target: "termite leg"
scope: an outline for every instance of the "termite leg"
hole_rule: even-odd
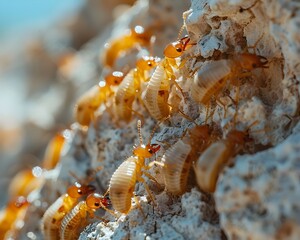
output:
[[[147,193],[149,196],[154,205],[157,206],[157,205],[153,196],[153,195],[150,190],[149,187],[145,181],[141,176],[139,180],[139,181],[143,183],[145,190],[146,188]]]
[[[149,173],[144,171],[143,174],[144,174],[150,179],[160,188],[161,188],[161,186],[153,176]]]
[[[137,207],[140,211],[143,217],[143,219],[145,219],[145,215],[143,210],[139,202],[139,201],[135,195],[134,194],[134,199]]]
[[[225,104],[219,99],[217,99],[216,102],[219,103],[224,110],[224,114],[223,118],[226,118],[227,116],[227,111],[226,104]]]
[[[102,208],[109,213],[114,217],[117,218],[118,217],[115,213],[115,212],[109,209],[100,202],[101,208]]]
[[[177,89],[181,92],[184,102],[185,104],[186,102],[186,100],[182,89],[178,83],[176,81],[174,77],[171,77],[171,79],[174,83]]]
[[[245,49],[248,51],[248,49],[253,49],[255,55],[256,53],[256,47],[260,40],[263,38],[264,34],[263,32],[262,34],[256,41],[253,46],[249,46]]]

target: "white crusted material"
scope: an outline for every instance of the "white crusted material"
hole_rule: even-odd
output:
[[[130,191],[135,193],[129,213],[115,219],[106,212],[104,217],[108,222],[97,222],[86,228],[81,235],[81,239],[215,239],[247,239],[251,240],[270,239],[298,239],[300,222],[299,202],[300,196],[299,182],[300,176],[299,161],[300,124],[295,128],[292,136],[288,137],[299,120],[300,70],[300,14],[297,0],[259,0],[191,0],[190,10],[186,1],[160,0],[139,0],[137,4],[110,26],[107,31],[76,53],[75,64],[69,74],[69,81],[82,91],[95,84],[100,74],[103,79],[108,71],[100,73],[99,59],[104,43],[123,34],[124,30],[139,25],[150,28],[156,39],[152,49],[147,50],[155,56],[162,57],[163,49],[167,43],[177,40],[179,30],[183,21],[190,38],[188,49],[175,61],[181,66],[174,70],[174,75],[183,92],[175,85],[169,90],[171,97],[167,102],[173,104],[170,113],[170,118],[158,125],[150,143],[157,143],[162,146],[157,155],[145,162],[160,161],[165,152],[181,138],[183,134],[197,124],[208,123],[212,130],[212,141],[220,140],[233,129],[249,131],[249,145],[240,151],[249,151],[253,155],[241,155],[232,159],[233,166],[225,166],[218,179],[215,195],[201,193],[197,187],[195,176],[191,173],[188,180],[188,192],[176,197],[164,190],[162,173],[158,173],[160,167],[155,166],[148,172],[155,178],[159,178],[158,183],[147,177],[143,176],[154,198],[154,203],[149,197],[140,179]],[[32,227],[37,225],[29,219],[38,219],[57,193],[64,193],[69,183],[74,181],[69,172],[73,171],[79,179],[85,179],[87,170],[103,167],[96,175],[97,192],[103,193],[108,189],[110,180],[115,171],[132,153],[133,146],[138,142],[138,134],[136,126],[137,115],[133,113],[132,118],[128,123],[121,122],[113,113],[111,99],[87,130],[77,125],[72,128],[72,139],[70,147],[55,170],[60,174],[50,177],[40,194],[40,205],[35,212],[31,211],[25,232],[20,239],[26,239],[26,234],[30,231],[40,238],[39,230]],[[205,65],[213,62],[211,72],[229,75],[233,78],[222,86],[217,96],[208,96],[209,107],[203,106],[195,101],[197,92],[193,87],[194,73],[206,70]],[[249,52],[268,59],[267,67],[256,67],[251,65],[252,70],[242,69],[236,73],[237,64],[232,64],[229,69],[224,65],[216,65],[216,61],[229,62],[238,61],[236,55]],[[146,144],[156,122],[148,113],[143,103],[139,100],[135,100],[131,109],[144,116],[142,131]],[[141,50],[137,48],[117,60],[116,65],[119,70],[129,71],[135,64],[137,53]],[[136,98],[145,90],[148,83],[144,82]],[[46,200],[51,191],[50,200]]]
[[[221,225],[229,238],[248,239],[298,239],[300,235],[300,187],[299,183],[300,175],[299,159],[300,153],[300,126],[298,123],[298,130],[275,148],[252,155],[240,156],[236,158],[234,167],[226,170],[220,179],[215,195],[217,208],[221,218]]]

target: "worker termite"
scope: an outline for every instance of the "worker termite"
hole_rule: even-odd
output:
[[[191,86],[191,95],[193,99],[197,102],[202,104],[206,106],[209,105],[211,99],[213,98],[217,99],[219,95],[229,80],[233,85],[238,85],[238,78],[243,77],[249,75],[249,72],[257,68],[267,68],[266,64],[269,63],[265,57],[253,54],[247,53],[243,53],[234,55],[231,59],[224,59],[210,62],[200,69],[197,73]]]
[[[190,43],[190,38],[187,36],[186,36],[182,38],[181,39],[171,43],[166,46],[163,53],[165,57],[170,58],[177,58],[181,56],[184,52],[185,51],[194,45],[195,45],[194,43]]]
[[[150,45],[150,41],[152,36],[151,32],[149,30],[145,30],[142,26],[135,26],[135,28],[133,29],[128,30],[126,34],[120,37],[113,40],[105,45],[105,48],[103,56],[103,64],[112,68],[114,66],[115,62],[122,52],[126,52],[135,47],[140,46],[146,46]]]
[[[224,167],[228,164],[230,159],[236,155],[245,145],[245,144],[251,140],[249,136],[249,129],[258,122],[254,121],[245,131],[232,130],[227,134],[226,138],[213,143],[205,150],[196,162],[194,166],[194,170],[196,175],[196,179],[199,186],[203,191],[208,192],[214,192],[216,187],[217,180],[219,175],[222,171]]]
[[[83,126],[89,126],[90,122],[95,119],[95,113],[99,106],[107,100],[113,93],[111,86],[114,86],[120,84],[124,77],[123,72],[115,71],[105,77],[105,81],[100,81],[99,84],[92,87],[79,98],[75,106],[75,117],[77,122]]]
[[[88,196],[85,201],[80,202],[64,217],[61,223],[60,230],[60,239],[69,240],[78,239],[79,235],[81,229],[87,226],[88,222],[86,217],[93,218],[96,216],[94,214],[97,209],[102,208],[114,214],[112,211],[107,208],[109,204],[109,200],[101,195],[97,193],[93,193]],[[106,221],[102,217],[101,220]]]
[[[15,237],[17,233],[16,233],[18,230],[16,225],[15,227],[15,223],[19,220],[24,218],[26,212],[29,205],[29,204],[25,197],[21,196],[14,198],[12,199],[14,200],[10,200],[5,208],[1,210],[0,215],[0,239],[17,239],[15,238],[9,238],[13,236]]]
[[[131,108],[135,99],[136,99],[141,86],[141,82],[147,80],[146,73],[156,66],[160,60],[159,58],[151,57],[147,57],[145,56],[137,61],[137,65],[135,69],[130,70],[118,88],[115,95],[115,102],[114,100],[115,111],[118,118],[127,122],[131,119],[132,113],[133,112],[142,117],[142,116]]]
[[[18,196],[22,196],[26,197],[33,191],[37,189],[42,185],[43,181],[43,171],[40,167],[36,166],[31,169],[28,169],[20,171],[14,176],[8,188],[9,195],[12,199]]]
[[[182,139],[179,140],[166,151],[162,158],[163,168],[163,172],[165,183],[165,187],[167,191],[175,195],[181,195],[186,191],[187,187],[187,182],[192,162],[196,160],[199,156],[202,151],[209,145],[214,137],[211,133],[212,132],[209,125],[198,125],[193,128],[189,130],[189,136],[185,135]]]
[[[133,151],[133,155],[125,160],[117,169],[113,174],[110,181],[109,189],[108,189],[113,208],[118,211],[122,213],[127,214],[131,209],[131,202],[134,192],[135,186],[137,182],[142,182],[146,190],[152,201],[154,201],[150,190],[143,177],[145,175],[150,178],[154,180],[154,178],[146,171],[150,168],[153,163],[151,163],[148,165],[145,164],[145,158],[149,158],[153,156],[160,148],[160,146],[156,144],[151,144],[151,140],[155,130],[155,127],[152,133],[146,146],[145,144],[144,146],[141,134],[141,122],[142,121],[138,120],[137,125],[138,129],[139,141],[139,145],[135,147]]]
[[[46,211],[43,216],[41,223],[41,230],[44,236],[44,239],[54,240],[59,238],[59,231],[61,222],[64,217],[77,203],[80,198],[89,194],[95,191],[95,187],[91,185],[82,185],[76,181],[75,184],[71,186],[67,189],[67,193],[58,198]]]
[[[149,81],[145,90],[142,95],[143,102],[151,116],[156,120],[159,121],[166,118],[170,115],[170,110],[172,106],[168,102],[170,91],[171,86],[171,82],[175,84],[176,88],[180,90],[181,94],[183,95],[182,89],[176,81],[174,73],[171,65],[168,58],[164,58],[159,64],[156,68]]]
[[[42,166],[43,168],[48,170],[52,169],[56,166],[60,159],[62,149],[64,145],[66,139],[65,136],[66,132],[64,133],[58,133],[52,138],[48,144],[45,152],[44,157],[42,164]]]

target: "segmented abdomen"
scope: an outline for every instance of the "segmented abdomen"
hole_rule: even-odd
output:
[[[87,212],[87,206],[85,201],[81,201],[64,217],[61,223],[60,232],[60,239],[63,240],[69,240],[78,239],[80,231],[81,228],[84,227],[83,224],[86,220]]]
[[[64,217],[75,205],[77,201],[76,199],[72,198],[71,198],[66,194],[57,199],[46,211],[43,216],[41,223],[41,230],[44,236],[44,240],[52,240],[59,239],[59,231],[61,223],[61,222]]]
[[[126,121],[129,121],[131,117],[132,113],[132,105],[135,98],[136,91],[135,80],[135,69],[132,69],[125,77],[119,86],[117,91],[115,95],[115,109],[117,116]]]
[[[169,115],[169,107],[167,103],[169,95],[169,88],[170,90],[169,80],[166,75],[164,67],[163,68],[164,61],[162,61],[156,68],[148,84],[143,97],[144,103],[150,114],[153,118],[157,120],[161,120]]]
[[[208,104],[211,98],[211,97],[215,96],[222,90],[225,85],[227,81],[226,77],[231,73],[231,60],[220,60],[218,61],[214,61],[209,63],[199,70],[195,78],[191,88],[191,93],[192,97],[195,101],[203,104],[204,105]]]
[[[230,150],[231,150],[228,146],[225,141],[221,140],[210,145],[203,153],[199,158],[194,167],[197,182],[199,186],[203,191],[210,192],[214,192],[216,187],[217,180],[220,173],[230,158]]]
[[[136,158],[130,157],[121,164],[111,177],[109,190],[109,194],[112,205],[114,209],[122,213],[128,213],[131,207],[131,197],[132,199],[136,181],[136,171],[137,167],[136,162]]]
[[[191,145],[184,143],[181,139],[172,146],[167,150],[163,157],[164,166],[163,169],[166,188],[169,192],[178,195],[183,193],[186,189],[187,180],[191,164],[190,159],[188,156],[191,150]]]

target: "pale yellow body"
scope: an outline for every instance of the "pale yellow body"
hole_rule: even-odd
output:
[[[60,159],[61,153],[61,151],[64,145],[65,141],[65,139],[63,135],[61,134],[56,134],[50,141],[45,152],[44,158],[42,163],[43,167],[44,168],[48,170],[52,169],[56,166]]]
[[[218,61],[214,61],[209,63],[199,70],[191,86],[191,93],[193,100],[204,105],[209,104],[211,98],[216,96],[222,91],[225,86],[227,82],[228,78],[231,74],[232,60],[220,60]]]
[[[167,75],[165,68],[166,60],[162,60],[160,64],[156,68],[153,74],[148,83],[147,87],[143,96],[143,100],[146,107],[152,117],[158,121],[163,119],[169,116],[170,112],[170,108],[168,104],[169,93],[170,89],[170,81]]]
[[[122,213],[126,214],[130,211],[131,207],[131,200],[133,196],[136,182],[141,178],[143,165],[144,165],[144,160],[145,159],[131,156],[121,164],[111,177],[109,189],[110,197],[111,202],[114,209]]]
[[[123,120],[127,122],[131,119],[132,113],[132,105],[138,91],[140,87],[139,79],[137,77],[136,70],[132,69],[125,77],[119,86],[115,94],[115,97],[114,106],[116,114],[118,117],[118,119]]]
[[[164,165],[163,170],[164,178],[165,182],[165,186],[168,192],[173,193],[171,194],[179,195],[185,192],[186,188],[187,180],[189,174],[191,163],[190,159],[192,158],[188,157],[190,153],[192,148],[189,144],[185,143],[181,140],[179,140],[166,151],[162,159]]]
[[[214,192],[216,187],[217,180],[220,173],[227,164],[229,160],[232,155],[233,148],[229,143],[224,140],[220,140],[212,144],[204,151],[195,164],[194,167],[197,182],[199,186],[203,191],[208,192]]]
[[[107,98],[107,96],[109,96],[111,92],[110,88],[108,86],[100,87],[99,85],[95,85],[82,95],[78,100],[75,107],[75,115],[76,121],[80,124],[84,126],[89,126],[90,122],[95,119],[95,113],[99,107]]]
[[[62,220],[69,211],[75,206],[79,199],[75,198],[71,198],[68,194],[64,194],[64,195],[58,198],[46,211],[43,216],[41,223],[41,229],[45,240],[59,240],[59,233],[60,227]]]
[[[78,239],[80,232],[81,229],[87,225],[87,215],[90,211],[93,215],[93,210],[91,209],[87,206],[85,201],[81,201],[64,217],[61,223],[60,230],[60,240],[71,240]]]

